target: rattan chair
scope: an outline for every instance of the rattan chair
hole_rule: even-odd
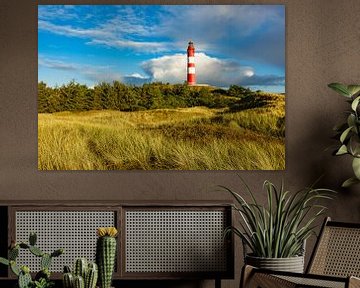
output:
[[[248,265],[244,266],[241,279],[240,287],[245,288],[250,288],[305,287],[353,288],[360,287],[360,248],[360,224],[344,223],[331,221],[331,218],[326,218],[323,225],[305,274],[273,271],[255,268]]]

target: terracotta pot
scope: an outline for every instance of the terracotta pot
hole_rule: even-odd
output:
[[[304,272],[304,256],[298,256],[286,258],[269,258],[257,257],[249,255],[246,255],[245,259],[245,263],[252,266],[260,268],[278,271],[282,271],[302,273]]]

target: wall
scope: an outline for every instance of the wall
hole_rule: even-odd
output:
[[[239,173],[255,191],[262,202],[266,199],[261,187],[262,183],[266,178],[278,184],[284,179],[287,188],[294,190],[310,184],[324,173],[319,185],[339,190],[337,200],[332,202],[328,212],[334,219],[346,221],[360,221],[360,186],[345,190],[339,189],[340,183],[352,173],[350,163],[346,157],[334,158],[325,149],[332,144],[332,127],[343,118],[346,105],[343,98],[328,89],[327,84],[331,82],[360,83],[360,22],[357,20],[360,14],[360,2],[356,0],[293,0],[275,2],[286,4],[287,37],[286,42],[287,83],[286,126],[286,171],[245,171]],[[0,4],[0,144],[0,200],[25,200],[30,199],[49,200],[53,199],[80,200],[101,199],[112,200],[203,200],[230,199],[227,195],[213,190],[213,185],[222,184],[236,189],[240,184],[236,171],[155,171],[149,172],[135,171],[89,172],[77,171],[37,172],[37,1],[25,0],[10,1],[2,0]],[[121,3],[118,1],[89,1],[73,0],[70,4],[83,3]],[[237,287],[239,278],[239,272],[235,281],[226,281],[224,287]],[[41,0],[40,4],[69,3],[70,1],[59,1]],[[241,254],[237,252],[236,270],[241,270]],[[240,3],[274,3],[274,1],[244,1]],[[220,1],[198,1],[196,3],[219,3]],[[169,0],[156,3],[173,3]],[[229,1],[222,1],[222,3],[237,3]],[[189,0],[180,3],[194,3]],[[130,3],[144,3],[137,0]],[[207,282],[203,286],[212,286]],[[312,251],[310,242],[308,250]]]

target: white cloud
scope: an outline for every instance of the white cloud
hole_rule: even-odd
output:
[[[128,48],[144,52],[145,51],[153,53],[165,51],[171,49],[172,45],[164,42],[138,41],[124,38],[125,31],[129,24],[124,25],[120,22],[113,19],[104,25],[93,28],[81,28],[68,25],[59,25],[43,20],[38,20],[38,28],[56,34],[69,37],[74,37],[88,39],[91,40],[85,44],[100,45],[115,48]],[[139,30],[137,30],[140,34]]]
[[[238,84],[246,78],[248,78],[254,75],[253,67],[243,66],[236,62],[228,60],[225,60],[209,56],[204,53],[196,53],[196,69],[197,83],[207,84],[224,87],[233,84]],[[186,54],[176,54],[174,55],[164,56],[146,61],[142,63],[142,67],[147,74],[151,77],[153,81],[160,81],[166,83],[183,83],[186,79],[186,71],[187,69]]]
[[[78,69],[79,68],[75,65],[74,64],[65,62],[57,59],[53,59],[45,58],[39,55],[38,64],[43,67],[54,69],[69,71],[73,71]]]
[[[175,6],[170,5],[165,7],[168,14],[163,14],[157,33],[164,36],[171,35],[172,39],[179,49],[183,48],[185,42],[191,39],[195,42],[198,51],[210,51],[215,54],[220,55],[227,55],[227,57],[232,58],[251,60],[284,68],[285,58],[285,23],[283,15],[279,14],[279,5],[191,5]]]
[[[62,36],[80,38],[90,40],[85,44],[98,45],[115,48],[126,48],[140,51],[153,53],[160,52],[174,48],[169,43],[152,41],[153,31],[156,30],[154,26],[149,25],[143,18],[135,14],[134,9],[127,6],[114,6],[115,12],[121,14],[116,16],[112,15],[107,19],[98,19],[98,15],[94,14],[97,11],[91,6],[85,6],[85,9],[89,9],[92,13],[88,13],[82,16],[71,13],[67,16],[67,11],[72,11],[71,7],[63,6],[39,6],[39,12],[38,29]],[[75,17],[77,21],[71,21],[72,25],[56,22],[52,20],[67,20]],[[87,23],[82,21],[84,17],[92,20]]]
[[[163,43],[151,42],[139,42],[128,40],[107,40],[95,39],[91,41],[86,44],[95,44],[93,45],[101,44],[105,46],[116,48],[128,48],[141,51],[148,50],[146,51],[158,52],[166,50],[168,46],[167,45]]]
[[[151,82],[151,78],[147,76],[142,75],[138,73],[134,73],[130,75],[125,75],[123,78],[124,83],[128,84],[137,85],[144,85],[142,84],[147,83]]]
[[[78,15],[75,11],[75,6],[73,5],[39,5],[38,8],[38,18],[41,19],[45,20],[46,19],[53,20],[57,19],[61,20],[78,19]]]
[[[146,76],[142,75],[138,73],[132,73],[134,74],[126,75],[124,76],[127,77],[131,77],[141,79],[150,79]]]
[[[104,29],[98,29],[75,28],[69,25],[57,25],[50,22],[49,21],[39,20],[38,23],[38,29],[47,31],[51,32],[55,34],[71,37],[87,38],[108,37],[112,37],[112,34],[108,31]]]
[[[77,74],[74,75],[80,75],[86,79],[96,83],[101,82],[111,82],[115,80],[121,81],[125,80],[124,79],[121,74],[115,71],[109,66],[103,66],[87,65],[75,63],[71,63],[66,61],[62,58],[61,60],[52,58],[47,58],[42,55],[39,55],[38,63],[39,67],[43,67],[51,69],[67,71],[72,72]]]

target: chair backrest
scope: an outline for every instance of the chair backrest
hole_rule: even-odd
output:
[[[322,228],[312,256],[311,257],[307,271],[307,273],[322,275],[337,276],[353,276],[360,277],[360,223],[353,223],[333,222],[330,218],[326,218]]]

